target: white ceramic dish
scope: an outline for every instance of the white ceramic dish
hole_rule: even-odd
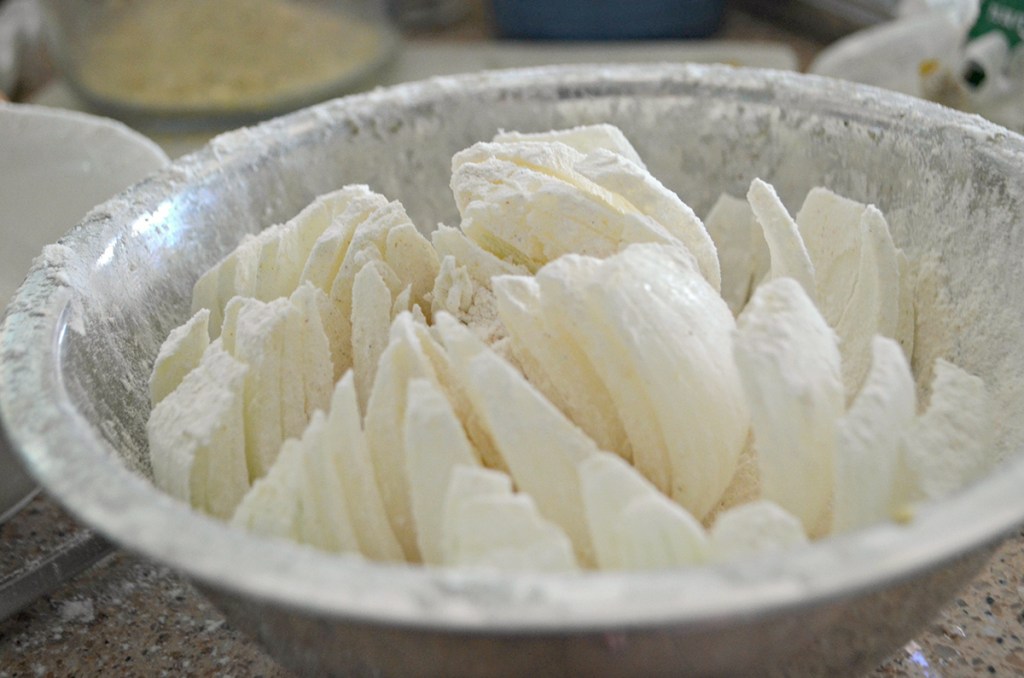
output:
[[[33,259],[45,245],[58,239],[92,208],[169,162],[166,154],[152,141],[118,122],[88,114],[57,110],[40,106],[0,103],[0,310],[4,307],[26,274]],[[9,517],[31,496],[34,486],[0,440],[0,522]]]
[[[33,105],[0,103],[0,145],[3,160],[0,165],[0,306],[5,306],[35,257],[45,244],[55,241],[83,217],[89,209],[138,181],[169,161],[166,154],[151,140],[120,123],[103,117]]]

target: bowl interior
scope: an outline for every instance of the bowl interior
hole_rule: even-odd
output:
[[[1024,139],[985,122],[881,91],[802,76],[716,67],[551,68],[446,78],[343,99],[225,136],[97,209],[61,243],[50,247],[17,297],[0,335],[0,410],[9,438],[50,491],[106,535],[216,586],[334,613],[419,623],[566,626],[728,614],[873,587],[990,542],[1024,518],[1020,450],[1024,337],[1020,324],[1024,274],[1015,254],[1024,248]],[[743,196],[753,177],[771,181],[793,211],[811,187],[823,185],[857,200],[877,204],[888,216],[895,240],[923,270],[918,342],[921,371],[939,354],[984,377],[995,397],[998,454],[1006,460],[1005,471],[926,511],[908,527],[882,526],[770,562],[640,576],[589,575],[571,580],[537,577],[476,578],[333,558],[247,536],[191,512],[154,489],[146,479],[147,382],[153,358],[169,330],[187,318],[193,281],[248,233],[289,218],[319,194],[356,181],[402,201],[421,230],[458,222],[448,183],[453,153],[502,129],[534,131],[607,121],[621,127],[656,176],[703,216],[722,191]]]

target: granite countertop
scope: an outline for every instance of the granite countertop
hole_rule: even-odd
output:
[[[138,676],[221,675],[277,677],[290,675],[243,635],[226,625],[223,616],[183,579],[166,568],[118,551],[78,578],[0,624],[0,674],[1,678],[80,676]],[[52,501],[41,496],[33,500],[15,519],[0,527],[0,573],[16,569],[15,555],[33,560],[84,531]]]
[[[200,675],[277,677],[290,675],[251,641],[224,621],[224,617],[181,577],[166,568],[126,553],[116,552],[84,574],[0,624],[0,677],[117,675],[122,676]],[[1024,675],[1024,529],[1011,537],[996,553],[980,574],[942,611],[922,633],[869,675],[874,676],[903,676]],[[12,520],[0,527],[0,581],[26,561],[36,560],[65,541],[85,532],[54,501],[40,495]],[[719,37],[784,41],[794,48],[801,66],[805,68],[821,44],[809,38],[766,23],[731,8]],[[418,40],[485,40],[491,35],[480,0],[471,1],[469,17],[458,24]]]
[[[119,551],[83,575],[0,624],[0,678],[112,675],[127,677],[205,675],[277,678],[291,675],[236,629],[186,581],[167,568]],[[869,675],[873,677],[935,678],[941,676],[989,675],[1024,676],[1024,533],[1021,529],[1000,548],[980,574],[920,634]],[[15,570],[22,558],[36,558],[83,530],[52,501],[38,496],[16,519],[0,527],[0,574]]]

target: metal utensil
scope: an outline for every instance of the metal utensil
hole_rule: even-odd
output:
[[[16,613],[40,597],[48,594],[73,577],[83,572],[114,552],[115,547],[103,538],[89,532],[82,532],[65,542],[41,562],[31,564],[10,574],[5,578],[0,580],[0,621]]]
[[[114,551],[115,547],[106,540],[90,531],[82,530],[64,541],[41,561],[27,562],[17,569],[0,575],[0,621],[16,613],[40,597],[49,594],[70,579],[85,571]],[[7,507],[0,517],[0,524],[10,519],[38,493],[39,488],[23,469],[19,460],[10,449],[2,430],[0,430],[0,507]]]
[[[0,436],[0,524],[7,521],[35,496],[38,491],[36,484],[24,470],[19,460],[5,444],[2,436]]]

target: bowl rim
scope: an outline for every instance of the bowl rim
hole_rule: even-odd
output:
[[[217,171],[218,165],[249,162],[270,152],[290,135],[300,135],[330,120],[331,124],[364,117],[383,107],[423,105],[454,93],[536,91],[538,87],[582,97],[597,91],[639,92],[668,86],[674,94],[699,89],[709,94],[796,105],[813,100],[817,114],[857,111],[860,119],[930,132],[944,130],[968,137],[991,153],[1024,167],[1024,138],[978,118],[890,92],[809,75],[716,66],[663,64],[539,67],[436,78],[342,98],[222,136],[100,206],[36,262],[0,324],[0,430],[39,482],[77,517],[123,547],[175,569],[208,588],[325,618],[402,627],[475,633],[546,634],[652,627],[721,624],[739,617],[748,620],[889,588],[996,543],[1024,521],[1024,456],[1016,455],[999,470],[946,500],[925,506],[909,525],[884,524],[790,551],[741,562],[673,571],[636,573],[516,574],[368,562],[357,557],[325,554],[281,540],[254,536],[192,511],[125,467],[107,441],[75,410],[64,386],[59,355],[67,333],[76,331],[75,260],[155,209],[186,182]]]

